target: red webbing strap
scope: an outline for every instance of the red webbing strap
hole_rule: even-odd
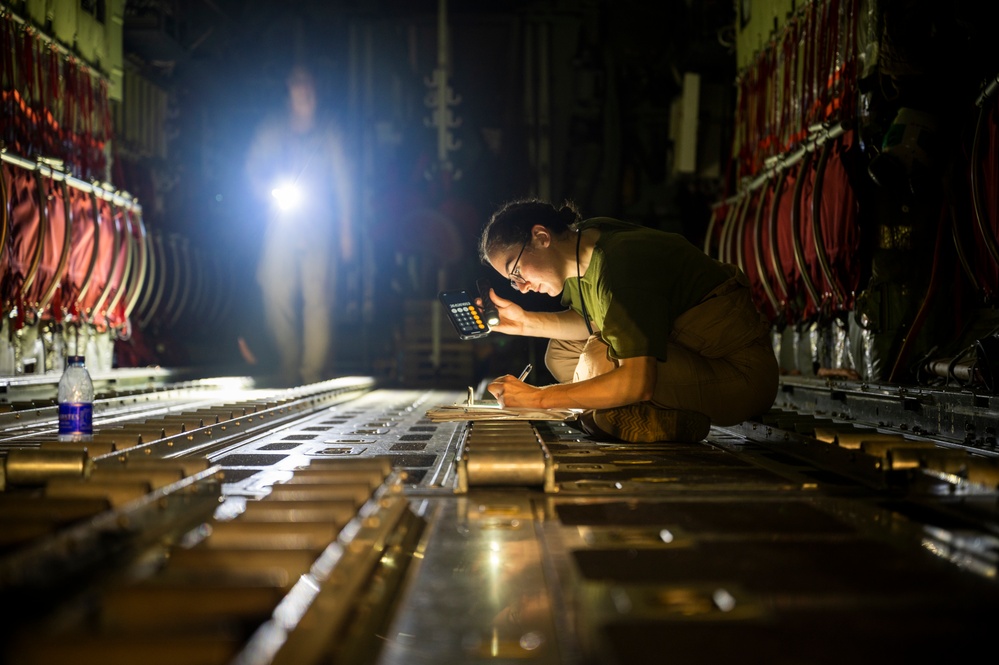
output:
[[[780,215],[788,198],[787,191],[790,185],[787,181],[788,175],[788,169],[780,169],[777,173],[770,208],[767,214],[767,225],[763,234],[767,243],[764,250],[768,265],[768,279],[777,285],[775,293],[778,303],[778,316],[781,321],[786,322],[790,320],[789,311],[790,298],[788,285],[785,279],[780,257],[780,251],[778,246]]]
[[[751,83],[751,92],[755,114],[752,137],[752,141],[748,146],[752,152],[749,163],[749,173],[755,173],[762,162],[762,155],[765,148],[764,144],[769,120],[768,114],[769,94],[768,84],[769,78],[770,55],[769,50],[765,49],[760,53]]]
[[[745,172],[750,174],[756,171],[754,160],[759,150],[760,137],[765,120],[762,110],[766,98],[761,96],[760,81],[760,73],[764,65],[762,53],[754,61],[747,73],[746,84],[746,91],[747,135],[745,140],[743,157],[744,161],[743,166]]]
[[[63,137],[66,148],[69,148],[71,141],[71,136],[74,129],[74,114],[76,101],[75,84],[75,59],[71,57],[65,62],[64,69],[64,92],[62,121]]]
[[[807,11],[802,10],[801,42],[804,48],[801,67],[801,88],[800,92],[802,117],[799,129],[806,128],[813,121],[813,105],[816,92],[815,75],[817,50],[820,46],[817,39],[816,20],[817,2],[813,0],[810,4]]]
[[[85,85],[86,73],[85,66],[77,61],[74,71],[74,121],[70,139],[72,143],[74,154],[82,155],[85,147],[82,141],[84,134],[83,126],[85,119],[84,110],[86,91]],[[76,159],[73,165],[75,173],[81,177],[85,177],[80,159]]]
[[[2,133],[0,133],[0,141],[11,147],[15,140],[15,123],[11,121],[15,118],[14,108],[15,104],[14,99],[16,92],[13,79],[13,66],[15,47],[12,32],[12,26],[13,20],[5,13],[0,12],[0,62],[0,77],[2,77],[2,92],[3,98],[2,113],[6,121],[2,123]]]
[[[59,230],[59,259],[49,289],[46,293],[47,301],[43,300],[43,310],[40,314],[60,324],[63,320],[62,299],[62,292],[68,270],[72,244],[72,211],[70,197],[70,187],[63,181],[57,185],[53,182],[53,188],[56,195],[53,210],[53,215],[50,219]]]
[[[830,69],[831,53],[835,52],[836,48],[834,42],[834,28],[830,23],[830,0],[822,0],[821,4],[817,0],[815,6],[817,13],[817,25],[821,26],[821,38],[816,45],[816,58],[814,76],[816,89],[811,112],[811,121],[816,123],[826,120],[830,84],[832,73]]]
[[[770,59],[770,52],[768,47],[764,47],[759,59],[754,88],[754,93],[756,113],[755,140],[753,145],[754,173],[757,160],[762,162],[762,156],[765,149],[765,137],[770,125],[769,109],[771,104],[770,75],[769,71]]]
[[[45,154],[55,156],[61,159],[65,159],[58,141],[58,123],[55,116],[56,105],[59,101],[58,86],[58,52],[54,44],[50,44],[40,52],[45,59],[44,67],[40,57],[39,64],[39,78],[42,79],[44,74],[44,82],[41,86],[42,90],[41,103],[38,110],[43,127],[43,149]]]
[[[760,188],[753,217],[747,221],[746,231],[743,240],[743,251],[746,258],[746,275],[749,280],[754,301],[770,322],[777,320],[776,299],[768,281],[764,282],[762,278],[766,273],[766,267],[764,257],[762,253],[762,233],[765,228],[765,217],[769,212],[772,199],[772,191],[771,182],[769,181]]]
[[[113,278],[111,267],[117,261],[114,253],[117,234],[113,207],[110,202],[101,197],[97,197],[97,208],[99,212],[101,222],[99,230],[99,250],[92,283],[86,299],[86,311],[90,311],[91,320],[102,325],[106,322],[99,317],[98,304],[102,304],[101,297]]]
[[[780,88],[778,77],[781,70],[779,66],[779,43],[773,39],[770,44],[768,70],[768,79],[766,83],[770,90],[767,119],[767,125],[763,139],[765,148],[761,158],[773,156],[780,151],[779,143],[780,101]]]
[[[733,174],[736,182],[742,175],[751,175],[756,172],[755,158],[759,150],[760,133],[764,123],[764,119],[761,111],[765,102],[760,93],[760,71],[763,66],[763,58],[758,56],[745,70],[739,80],[738,95],[738,118],[741,128],[741,144],[736,155],[739,173]],[[736,187],[733,185],[726,189],[725,198],[734,194]]]
[[[795,196],[801,172],[802,161],[785,169],[786,175],[783,194],[780,199],[775,230],[774,246],[776,250],[777,268],[780,272],[785,295],[786,314],[788,323],[796,323],[801,313],[796,301],[800,295],[798,270],[795,262],[792,229],[792,212],[797,200]]]
[[[107,143],[113,141],[113,123],[109,98],[108,82],[102,77],[99,82],[99,98],[102,121],[103,125],[101,133],[101,139],[98,149],[98,157],[99,169],[103,172],[106,166],[106,153],[104,149]]]
[[[739,92],[741,99],[740,107],[742,115],[739,120],[742,125],[742,141],[737,156],[738,170],[742,173],[751,173],[751,160],[755,149],[756,139],[755,92],[754,88],[756,73],[758,69],[758,59],[748,66],[741,79]],[[734,191],[734,186],[726,190],[725,195],[730,195]]]
[[[747,148],[749,152],[747,156],[747,170],[749,174],[755,173],[759,166],[757,162],[761,154],[763,139],[767,126],[767,115],[768,93],[766,86],[769,53],[765,49],[757,59],[749,80],[750,108],[752,114],[752,126]]]
[[[121,254],[119,259],[120,271],[114,295],[108,306],[107,315],[109,326],[116,331],[123,328],[126,324],[126,317],[125,310],[129,289],[136,266],[136,257],[131,249],[134,243],[134,224],[131,211],[123,207],[120,211],[122,218],[122,233]]]
[[[84,178],[89,179],[94,177],[95,166],[93,157],[96,125],[94,112],[95,102],[95,93],[92,73],[89,67],[85,67],[83,71],[87,74],[83,80],[83,107],[80,112],[84,122],[80,138],[81,144],[81,167]]]
[[[110,328],[117,329],[121,327],[124,322],[122,301],[127,287],[128,270],[132,267],[128,265],[130,243],[132,242],[132,227],[128,213],[125,208],[118,208],[115,214],[119,222],[119,234],[121,238],[118,257],[113,277],[113,286],[106,307],[105,318]]]
[[[783,62],[782,62],[780,123],[776,130],[778,140],[775,150],[781,152],[790,148],[794,137],[793,130],[793,116],[796,70],[798,47],[796,40],[797,30],[797,20],[792,17],[785,26],[782,42]]]
[[[766,51],[760,80],[761,110],[761,117],[763,121],[760,126],[760,131],[758,147],[758,152],[756,156],[756,166],[762,165],[767,157],[773,153],[772,140],[774,127],[773,116],[777,107],[777,100],[776,96],[777,88],[775,79],[776,71],[776,50],[772,41]]]
[[[92,254],[94,238],[91,197],[83,192],[74,188],[70,190],[70,203],[73,220],[71,236],[71,245],[69,265],[64,278],[64,303],[72,320],[79,322],[80,302],[81,292],[87,277]]]
[[[88,69],[87,93],[87,115],[88,121],[85,148],[86,162],[86,173],[88,179],[98,177],[97,151],[96,149],[99,126],[97,88],[97,79],[92,71]]]
[[[59,88],[59,69],[60,55],[55,45],[51,44],[48,50],[48,87],[49,97],[47,102],[54,114],[56,104],[60,101]]]
[[[72,217],[70,259],[64,277],[62,289],[63,299],[62,308],[66,320],[72,322],[79,322],[79,295],[84,273],[81,267],[81,243],[80,239],[84,233],[84,228],[81,223],[82,216],[82,208],[81,201],[82,193],[74,188],[70,190],[69,194]]]
[[[109,93],[108,81],[102,79],[100,84],[101,88],[101,102],[103,111],[104,125],[103,139],[107,140],[113,140],[113,121],[112,117]]]
[[[806,74],[809,61],[810,44],[806,41],[808,35],[807,14],[802,10],[794,20],[794,72],[792,76],[792,90],[790,97],[792,108],[792,122],[789,128],[791,135],[788,147],[795,146],[805,139],[807,132],[807,114],[808,108],[805,102],[805,91],[807,87],[807,81]]]
[[[3,78],[2,85],[5,92],[14,87],[13,80],[13,63],[15,51],[13,41],[11,34],[13,21],[6,13],[0,11],[0,54],[2,54],[2,68],[0,68],[0,74]]]
[[[801,140],[800,131],[802,125],[800,112],[801,104],[799,82],[801,59],[800,55],[801,49],[799,41],[800,29],[800,21],[796,16],[792,16],[788,22],[785,37],[785,51],[786,55],[785,70],[785,120],[783,126],[784,137],[783,144],[785,149],[791,148]]]
[[[726,167],[723,173],[722,198],[729,196],[737,179],[729,172],[733,162],[738,165],[741,171],[742,154],[744,154],[746,139],[746,124],[744,115],[745,93],[745,80],[743,76],[737,75],[736,80],[736,87],[735,114],[733,118],[734,129],[733,141],[726,159]]]
[[[80,139],[83,143],[81,153],[83,172],[87,178],[94,177],[93,149],[94,131],[94,88],[93,77],[89,67],[84,69],[87,77],[83,98],[83,133]]]
[[[77,81],[76,83],[78,66],[75,58],[71,58],[67,63],[65,70],[65,85],[66,103],[64,109],[64,128],[67,133],[67,140],[71,141],[76,131],[78,102]]]
[[[816,55],[816,39],[817,33],[815,28],[814,19],[808,11],[808,7],[802,7],[799,20],[799,73],[798,90],[796,95],[798,107],[798,141],[804,140],[807,136],[810,119],[810,105],[811,87],[810,80],[815,67]]]
[[[16,329],[22,328],[25,323],[26,308],[25,288],[28,276],[32,269],[33,260],[40,243],[44,242],[39,233],[41,222],[38,205],[37,181],[32,172],[18,168],[13,170],[10,185],[10,227],[10,259],[7,272],[9,297],[17,309]]]
[[[20,47],[21,51],[21,62],[20,71],[23,82],[24,96],[29,104],[33,101],[34,93],[34,65],[33,32],[29,27],[25,27],[20,31],[21,39]]]
[[[72,151],[76,152],[79,148],[80,122],[80,82],[82,75],[80,68],[80,62],[74,59],[72,62],[72,79],[68,80],[67,84],[69,92],[66,102],[70,109],[70,123],[66,129],[66,143]],[[72,169],[79,175],[81,175],[78,166],[74,160]]]
[[[26,69],[28,84],[26,88],[26,109],[30,119],[31,135],[29,139],[30,147],[28,156],[34,156],[41,149],[40,142],[41,137],[40,116],[37,110],[41,94],[39,77],[40,57],[40,41],[33,30],[26,33],[30,38],[26,40],[25,45],[27,58],[26,63]]]
[[[827,16],[827,22],[830,27],[830,38],[828,42],[825,66],[828,72],[825,93],[825,110],[824,119],[828,120],[838,115],[841,101],[839,93],[842,88],[842,67],[845,60],[840,41],[841,27],[844,17],[841,12],[839,0],[827,0],[828,5]]]
[[[61,261],[65,231],[65,217],[60,188],[55,181],[43,176],[40,207],[44,207],[43,212],[46,223],[45,233],[41,240],[43,242],[42,257],[32,290],[30,301],[38,317],[44,317],[50,303],[50,293],[60,278]]]
[[[0,17],[0,47],[3,59],[2,68],[3,84],[5,92],[11,92],[16,90],[15,72],[14,65],[17,51],[16,32],[16,27],[14,21],[9,15],[4,13]]]
[[[28,150],[30,131],[27,124],[30,122],[22,89],[23,85],[23,45],[25,37],[24,30],[17,26],[12,33],[14,54],[11,58],[12,62],[16,60],[20,65],[12,67],[11,103],[12,133],[14,138],[11,146],[17,154],[27,154]]]
[[[748,274],[750,270],[750,261],[754,260],[751,247],[747,246],[747,239],[751,237],[751,232],[756,214],[763,203],[763,196],[762,189],[757,191],[751,190],[746,193],[747,203],[736,229],[736,233],[733,239],[735,262],[744,273]]]
[[[857,89],[858,64],[859,60],[858,46],[859,40],[858,34],[861,13],[860,0],[846,0],[844,51],[845,56],[841,80],[840,101],[840,119],[851,121],[856,117],[858,96]]]
[[[793,69],[793,55],[791,41],[788,36],[792,28],[791,24],[786,24],[777,41],[777,47],[781,56],[777,68],[779,72],[779,85],[775,86],[776,114],[776,121],[773,130],[774,142],[772,146],[771,155],[783,152],[786,147],[786,133],[788,126],[788,115],[789,105],[788,100]]]
[[[828,26],[826,22],[828,17],[827,12],[828,4],[816,0],[812,6],[813,26],[815,31],[814,56],[810,77],[812,84],[808,122],[813,123],[819,122],[823,119],[824,109],[824,101],[827,73],[827,60],[829,45]]]
[[[34,109],[38,134],[38,149],[41,155],[51,155],[49,148],[49,135],[47,118],[48,104],[48,94],[46,82],[46,56],[47,46],[40,37],[36,43],[36,59],[35,63],[38,88],[38,95],[34,105]]]
[[[825,93],[826,79],[826,62],[829,45],[828,36],[825,32],[827,25],[826,4],[816,1],[813,6],[814,10],[815,46],[815,58],[813,64],[812,78],[814,87],[812,94],[809,120],[812,124],[819,122],[823,119],[824,109],[823,98]]]
[[[29,154],[31,149],[31,137],[33,133],[31,126],[31,118],[28,105],[31,101],[31,73],[32,73],[30,44],[31,40],[28,28],[21,25],[16,33],[18,56],[18,65],[16,69],[17,77],[15,88],[20,91],[17,110],[20,150],[20,154],[25,155]]]
[[[845,70],[851,57],[849,52],[848,5],[840,0],[828,0],[830,7],[829,14],[835,39],[831,42],[836,48],[829,54],[829,71],[828,98],[825,119],[833,120],[842,117],[842,109],[843,95],[847,82],[845,76]]]
[[[791,245],[791,256],[794,267],[794,283],[801,295],[799,316],[803,321],[812,318],[821,308],[821,299],[811,275],[806,253],[805,244],[806,230],[810,229],[811,209],[809,203],[814,186],[814,155],[812,151],[807,151],[795,167],[796,175],[788,229]],[[810,232],[807,237],[811,240]]]
[[[11,259],[8,247],[9,239],[7,232],[9,228],[8,207],[8,202],[12,184],[12,177],[7,164],[0,163],[0,190],[3,208],[0,213],[3,226],[0,230],[0,237],[2,241],[0,245],[0,315],[6,317],[11,309],[12,301],[8,287],[9,277],[11,275],[10,264]]]

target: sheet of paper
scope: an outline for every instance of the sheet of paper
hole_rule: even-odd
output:
[[[501,408],[497,402],[484,402],[471,405],[461,403],[437,406],[426,411],[426,417],[435,422],[477,420],[527,420],[560,421],[575,419],[582,410],[572,409]]]

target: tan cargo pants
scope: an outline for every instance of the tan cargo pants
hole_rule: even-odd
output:
[[[668,342],[666,361],[659,361],[653,403],[663,408],[690,410],[707,415],[715,425],[733,425],[763,413],[773,405],[777,391],[779,369],[769,335],[770,325],[751,300],[747,279],[741,271],[709,293],[700,303],[677,318]],[[607,372],[618,365],[608,354],[609,346],[596,333],[585,341],[550,340],[545,359],[547,368],[559,382],[579,381]]]
[[[266,236],[256,277],[260,286],[266,326],[276,347],[280,365],[281,377],[287,385],[316,382],[326,378],[326,366],[334,344],[333,308],[336,294],[334,256],[325,237],[300,239],[288,229],[273,224]]]

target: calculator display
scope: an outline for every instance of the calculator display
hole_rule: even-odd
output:
[[[488,326],[482,317],[482,313],[472,300],[468,292],[463,290],[447,291],[439,293],[439,299],[444,307],[447,315],[461,339],[474,339],[486,336],[490,332]]]

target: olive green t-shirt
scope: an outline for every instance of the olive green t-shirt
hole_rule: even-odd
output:
[[[612,357],[619,359],[646,356],[666,360],[667,341],[677,317],[700,302],[707,294],[734,274],[732,268],[708,256],[683,236],[605,217],[586,219],[578,225],[579,230],[597,227],[600,233],[586,271],[582,276],[582,290],[586,311],[610,349]],[[564,282],[561,303],[583,315],[577,277],[571,277]]]

